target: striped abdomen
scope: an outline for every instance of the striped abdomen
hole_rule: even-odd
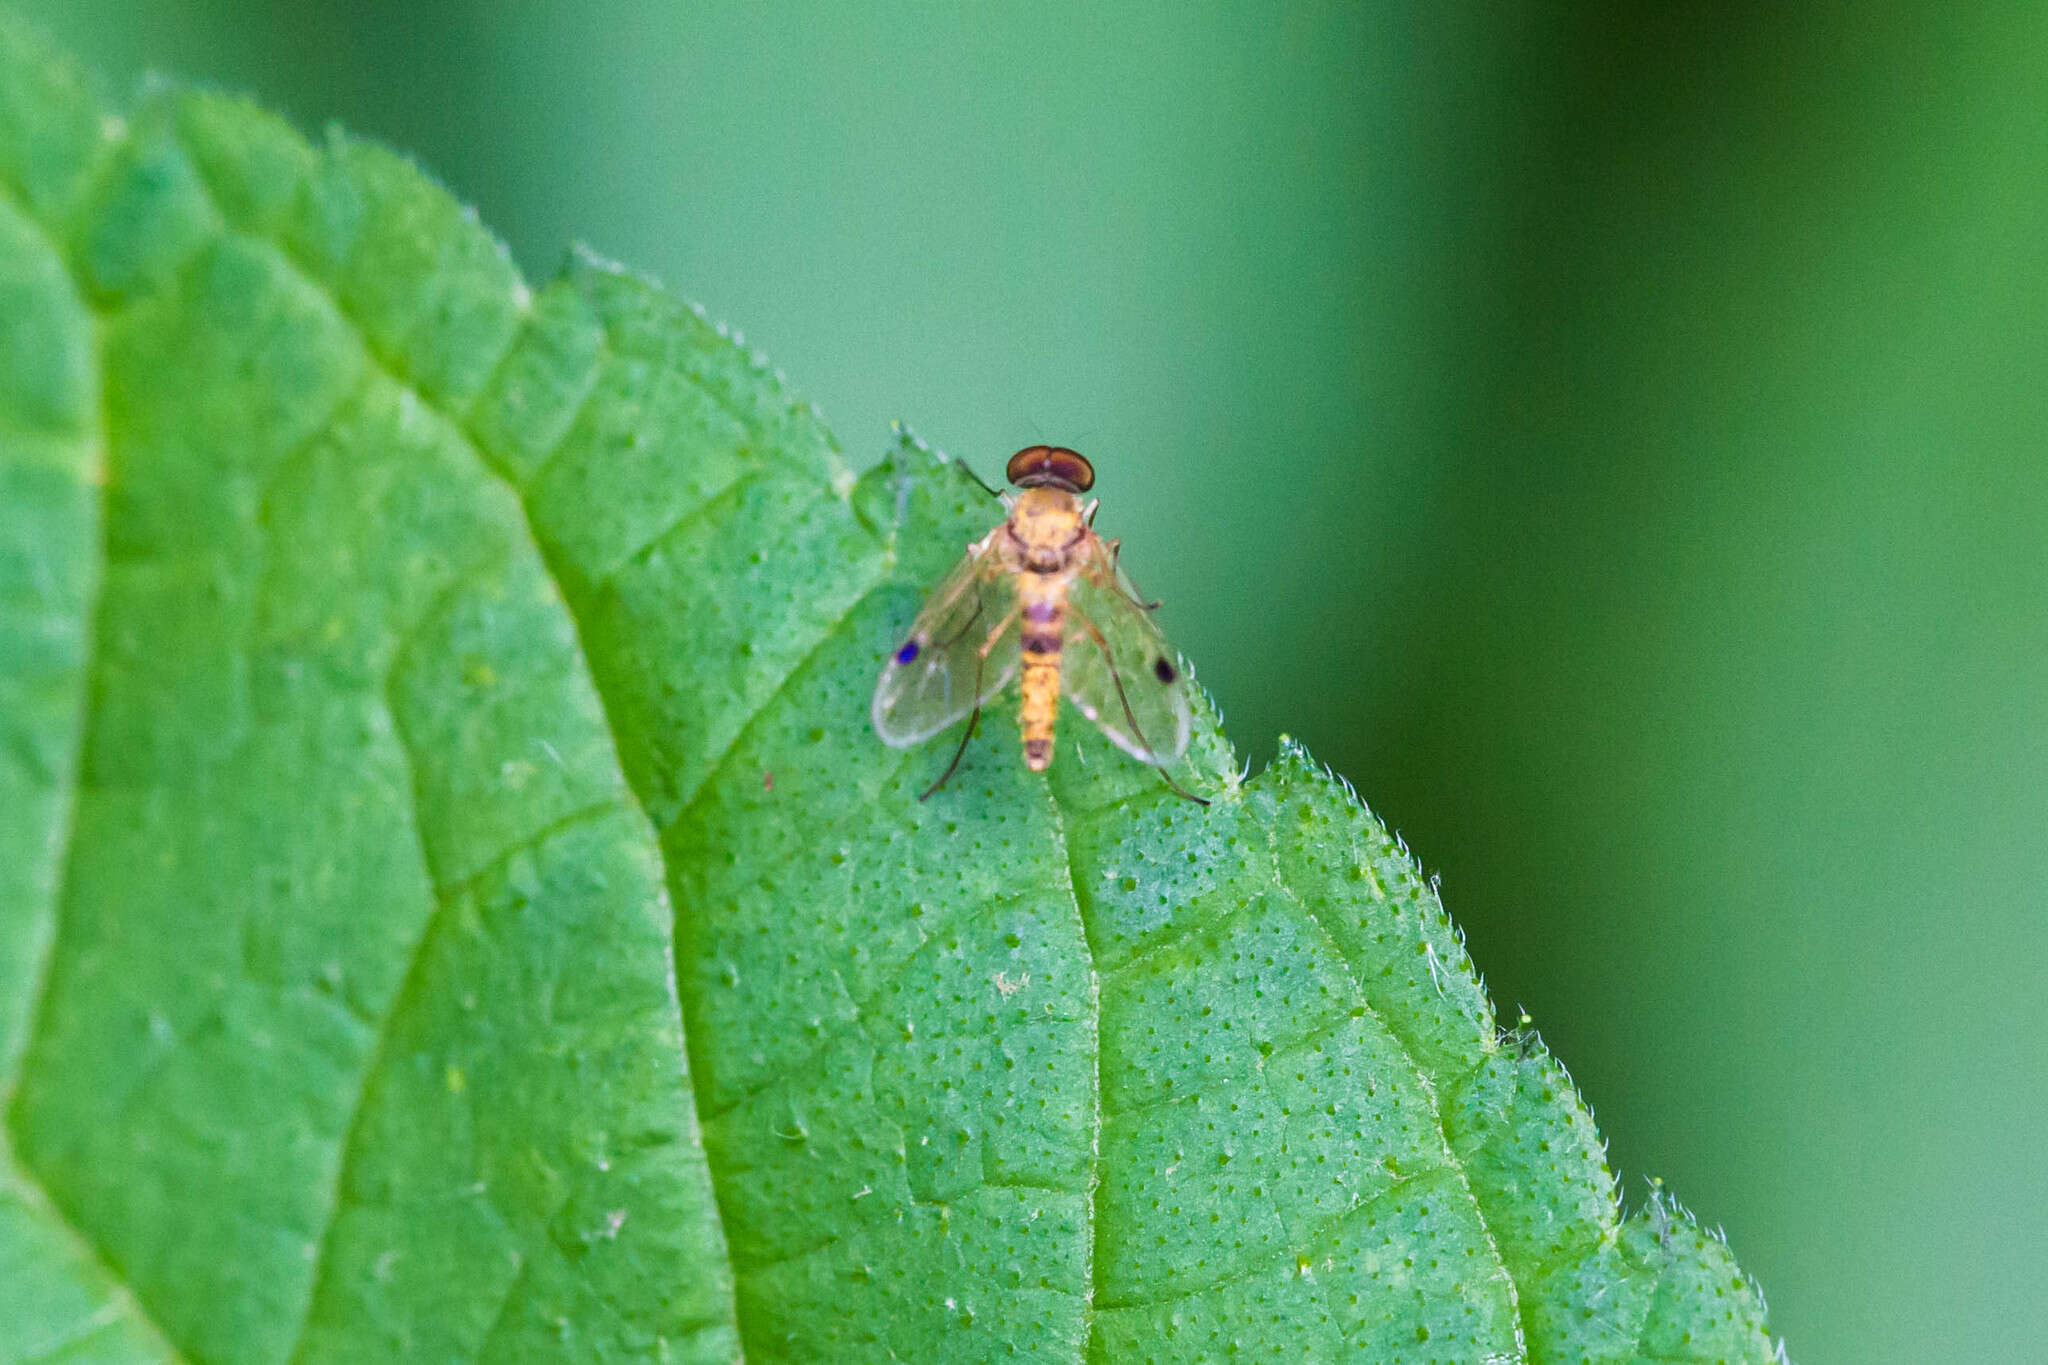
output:
[[[1060,659],[1066,612],[1064,581],[1054,577],[1024,574],[1019,582],[1022,659],[1020,724],[1027,768],[1040,772],[1051,765],[1060,683]]]

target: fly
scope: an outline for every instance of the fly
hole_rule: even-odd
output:
[[[984,706],[1015,680],[1020,683],[1020,724],[1026,767],[1039,772],[1051,766],[1059,697],[1063,695],[1125,752],[1162,770],[1185,754],[1191,733],[1191,708],[1184,677],[1151,614],[1159,604],[1144,602],[1118,563],[1118,541],[1102,539],[1091,527],[1098,502],[1081,500],[1095,480],[1091,464],[1071,448],[1038,445],[1019,450],[1007,463],[1006,478],[1018,491],[1003,496],[1007,518],[976,542],[931,593],[904,640],[884,666],[872,703],[873,728],[886,744],[909,748],[966,717],[970,720],[951,762],[921,800],[940,789],[956,769]],[[1164,780],[1178,794],[1207,805],[1168,778]]]

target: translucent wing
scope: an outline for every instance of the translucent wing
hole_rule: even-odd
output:
[[[1063,691],[1075,706],[1119,746],[1141,761],[1164,767],[1178,759],[1188,746],[1191,724],[1191,708],[1186,684],[1174,654],[1106,543],[1097,539],[1068,592],[1071,622],[1062,656]]]
[[[1021,656],[1015,610],[1016,594],[1013,580],[989,556],[972,549],[936,587],[883,670],[873,698],[870,717],[877,735],[887,744],[900,748],[915,745],[958,721],[1013,680],[1019,670]]]

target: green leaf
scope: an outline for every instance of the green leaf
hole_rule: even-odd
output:
[[[162,87],[124,118],[31,33],[0,20],[0,1100],[0,1360],[572,1359],[949,1360],[1771,1361],[1760,1296],[1720,1244],[1664,1198],[1624,1220],[1595,1130],[1564,1072],[1527,1033],[1504,1036],[1431,883],[1350,791],[1294,749],[1247,782],[1207,711],[1185,777],[1214,800],[1194,808],[1069,718],[1050,780],[1026,773],[1000,715],[939,798],[915,800],[946,755],[884,750],[864,720],[874,672],[930,581],[995,512],[957,468],[909,438],[856,480],[819,422],[739,341],[646,283],[587,259],[536,294],[462,209],[401,158],[337,134],[318,150],[243,101]]]

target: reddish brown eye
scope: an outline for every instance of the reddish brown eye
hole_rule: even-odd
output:
[[[1090,461],[1070,448],[1038,445],[1019,450],[1008,462],[1006,476],[1009,482],[1018,487],[1027,487],[1050,483],[1063,485],[1075,492],[1084,492],[1093,486],[1094,474]]]
[[[1020,449],[1008,461],[1005,478],[1014,486],[1023,486],[1026,480],[1042,470],[1052,450],[1049,446],[1037,445]]]

